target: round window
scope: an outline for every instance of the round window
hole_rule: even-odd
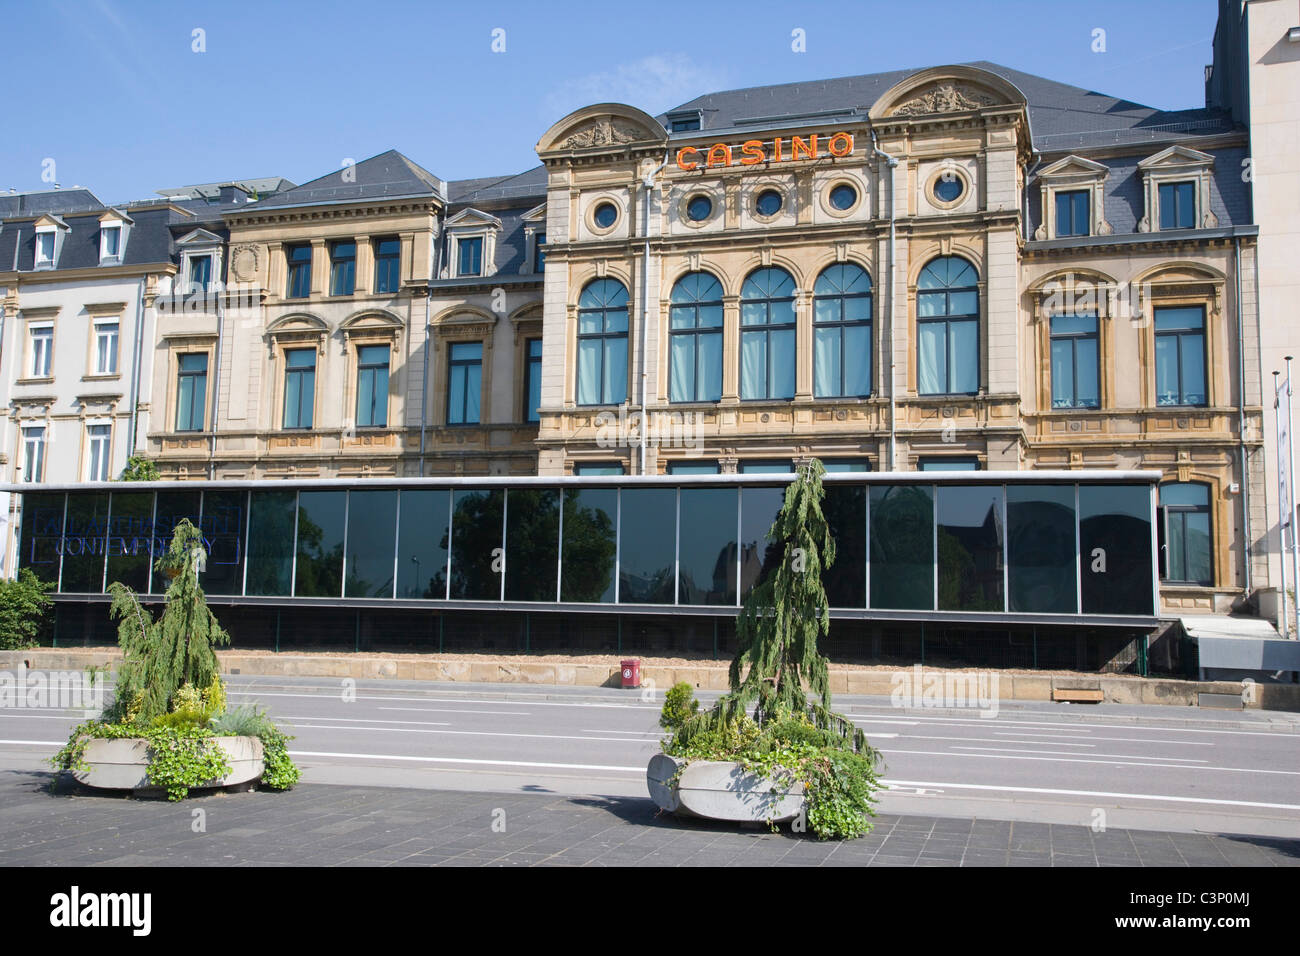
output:
[[[844,211],[852,208],[857,201],[858,194],[856,189],[852,186],[847,184],[838,184],[830,191],[829,198],[830,205],[837,210]]]
[[[963,194],[965,187],[961,178],[949,172],[945,172],[935,181],[934,192],[936,198],[945,203],[955,202]]]
[[[782,208],[783,202],[781,193],[774,189],[766,189],[759,194],[756,201],[756,209],[758,214],[765,217],[775,216]]]
[[[696,222],[701,222],[707,219],[711,215],[712,209],[712,201],[707,195],[695,195],[687,202],[687,215],[690,220]]]
[[[618,217],[618,212],[617,208],[613,203],[607,202],[602,202],[595,208],[593,219],[597,227],[603,229],[607,229],[613,226]]]

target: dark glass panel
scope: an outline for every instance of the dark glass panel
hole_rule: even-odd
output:
[[[453,521],[450,595],[454,599],[499,601],[501,597],[501,569],[503,565],[503,519],[504,489],[489,490],[458,490],[453,493]]]
[[[410,599],[429,599],[442,600],[446,598],[448,553],[450,521],[450,492],[446,490],[402,490],[400,497],[398,552],[398,597]]]
[[[247,595],[286,596],[290,594],[292,579],[296,506],[296,493],[292,491],[255,491],[251,492],[248,543]]]
[[[1009,609],[1014,612],[1077,613],[1077,569],[1075,531],[1075,495],[1073,486],[1029,486],[1011,485],[1007,490]]]
[[[934,610],[933,524],[932,492],[930,486],[873,486],[870,490],[870,606],[874,608]]]
[[[971,611],[1003,611],[1002,490],[996,486],[948,486],[938,486],[936,508],[938,556],[938,608],[942,610]]]
[[[209,554],[206,571],[201,575],[201,583],[207,593],[217,595],[239,595],[243,593],[244,553],[246,545],[247,493],[243,491],[206,491],[203,496],[201,529]],[[160,511],[163,498],[160,494]]]
[[[507,498],[506,578],[506,600],[555,602],[558,568],[560,501],[558,489],[510,489]]]
[[[105,540],[108,524],[109,496],[105,494],[73,494],[68,495],[68,504],[62,575],[60,590],[69,593],[99,593],[103,591],[104,581]]]
[[[622,490],[619,562],[620,572],[619,603],[674,604],[676,536],[676,488],[642,488]]]
[[[297,563],[294,582],[294,595],[304,597],[341,597],[347,492],[340,491],[304,491],[300,493],[297,535]]]
[[[19,568],[30,568],[42,581],[58,583],[59,565],[64,516],[65,494],[24,494],[22,498],[22,512],[18,564]]]
[[[567,602],[610,603],[614,601],[614,576],[617,542],[617,488],[571,488],[564,491],[564,501],[561,584],[561,600]]]
[[[107,582],[118,581],[137,592],[144,592],[149,589],[151,560],[150,553],[153,523],[154,494],[150,491],[112,494],[109,534],[107,540]]]
[[[861,608],[866,605],[866,550],[867,540],[866,517],[866,486],[834,484],[825,486],[823,511],[836,546],[835,562],[823,572],[823,583],[830,607]]]
[[[392,597],[394,582],[394,550],[396,543],[397,490],[350,491],[348,516],[345,595],[349,597]]]
[[[741,601],[745,599],[754,587],[773,573],[783,558],[784,551],[781,544],[769,541],[768,532],[784,504],[785,486],[773,487],[746,487],[741,490],[741,520],[740,539],[741,562],[740,575]]]
[[[172,492],[157,492],[151,529],[152,551],[152,560],[156,562],[166,551],[176,527],[183,520],[188,520],[203,534],[205,546],[210,552],[211,546],[200,521],[202,494],[198,491],[188,491]],[[150,576],[150,593],[163,593],[171,581],[165,574],[154,570]],[[201,577],[201,584],[206,592],[208,587],[205,575]],[[114,574],[110,565],[110,581]],[[207,563],[211,567],[211,555]]]
[[[1079,489],[1080,565],[1083,614],[1130,614],[1149,615],[1153,613],[1153,573],[1151,561],[1150,489],[1144,485],[1081,485]]]
[[[737,564],[736,541],[738,494],[736,488],[712,488],[690,487],[681,489],[681,512],[679,562],[679,604],[735,606],[736,601],[736,572]]]

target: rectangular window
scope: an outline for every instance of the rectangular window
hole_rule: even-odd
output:
[[[1158,199],[1160,207],[1160,229],[1179,229],[1196,228],[1195,185],[1192,181],[1160,184],[1158,191]]]
[[[96,322],[95,327],[95,374],[102,375],[111,375],[117,373],[119,333],[119,324],[116,320],[109,322]]]
[[[950,458],[942,458],[920,459],[919,464],[919,471],[977,471],[981,469],[977,458],[952,457]]]
[[[863,473],[872,471],[869,459],[843,459],[841,460],[827,460],[823,462],[826,474],[837,473]]]
[[[667,467],[668,474],[675,475],[714,475],[719,474],[719,467],[717,462],[707,464],[669,463]]]
[[[1008,610],[1014,612],[1077,613],[1077,582],[1075,490],[1073,485],[1007,486],[1007,528]]]
[[[116,259],[120,256],[121,234],[121,226],[102,228],[101,235],[101,259]]]
[[[463,238],[457,241],[458,257],[458,276],[477,276],[482,274],[482,251],[483,241],[481,237]]]
[[[613,603],[615,594],[615,572],[617,552],[618,488],[566,488],[564,492],[561,555],[561,600],[567,602],[598,603]]]
[[[940,485],[936,488],[936,512],[938,551],[938,609],[954,611],[1004,611],[1003,583],[1004,571],[1002,543],[1003,511],[1002,489],[997,486],[974,486]]]
[[[22,477],[23,482],[39,482],[43,480],[45,443],[45,426],[32,426],[22,428],[24,447],[24,459]]]
[[[544,272],[546,233],[544,232],[536,233],[534,244],[534,250],[533,269],[534,273],[539,273]]]
[[[387,422],[390,350],[388,346],[363,346],[358,349],[358,391],[356,420],[358,427],[385,427]]]
[[[678,602],[689,605],[735,605],[737,584],[736,537],[738,522],[738,494],[736,488],[715,488],[687,487],[680,491],[680,532],[678,582]]]
[[[375,275],[374,292],[379,293],[392,293],[397,291],[400,277],[400,240],[394,237],[375,240]]]
[[[88,469],[87,481],[109,481],[109,461],[111,430],[111,425],[103,424],[97,425],[89,425],[87,429],[89,446]]]
[[[54,231],[37,234],[36,238],[35,259],[36,265],[53,265],[56,235]]]
[[[624,472],[623,464],[616,462],[579,463],[574,465],[573,474],[579,476],[622,476]]]
[[[1083,614],[1130,614],[1149,615],[1153,613],[1154,588],[1151,546],[1151,491],[1147,485],[1080,485],[1078,489],[1079,513],[1079,560]],[[1104,562],[1096,559],[1104,553]]]
[[[1155,308],[1156,376],[1156,399],[1159,406],[1203,406],[1207,404],[1204,311],[1202,307]]]
[[[870,489],[870,526],[869,543],[870,607],[887,609],[934,610],[934,538],[933,491],[930,486],[905,485],[901,486],[874,485]]]
[[[623,489],[620,496],[619,555],[619,579],[618,602],[624,604],[675,604],[675,583],[677,508],[677,493],[676,488],[648,488]],[[569,537],[573,529],[566,520],[565,533]],[[571,572],[582,564],[570,565]]]
[[[188,261],[188,282],[190,291],[206,291],[211,280],[212,256],[191,256]]]
[[[508,601],[556,602],[557,598],[561,499],[559,488],[534,489],[518,488],[507,492],[505,553],[506,573],[504,598]]]
[[[330,250],[331,262],[331,273],[330,294],[333,296],[350,295],[354,292],[355,282],[356,244],[351,241],[341,241],[333,243]]]
[[[400,492],[397,570],[397,595],[401,598],[431,599],[444,600],[447,595],[448,552],[450,535],[450,493],[446,490],[405,489]]]
[[[179,355],[177,415],[176,431],[200,431],[204,430],[208,355],[204,353],[190,353]]]
[[[447,425],[477,424],[480,420],[482,357],[482,343],[452,343],[449,352],[448,392],[447,401]]]
[[[31,363],[30,368],[31,376],[35,378],[45,378],[51,375],[52,364],[53,324],[40,325],[29,326]]]
[[[768,473],[789,474],[795,472],[792,462],[788,460],[774,460],[772,461],[744,461],[740,463],[739,470],[741,474],[754,473]]]
[[[1056,193],[1056,234],[1058,238],[1074,236],[1086,236],[1090,234],[1090,219],[1089,214],[1090,196],[1088,190],[1074,190]]]
[[[1052,407],[1056,409],[1099,407],[1099,375],[1098,320],[1096,314],[1073,315],[1055,315],[1051,317],[1050,331]]]
[[[316,354],[315,348],[289,350],[285,354],[285,390],[283,427],[287,429],[310,429],[313,425]]]
[[[542,338],[527,339],[527,362],[525,380],[525,399],[524,422],[539,422],[540,395],[542,360]]]
[[[293,573],[293,595],[301,597],[341,597],[346,529],[347,492],[342,490],[304,491],[299,492],[296,543],[296,563]]]
[[[1213,585],[1210,499],[1208,485],[1194,483],[1169,483],[1159,488],[1161,550],[1163,558],[1162,578],[1171,582],[1209,586]]]
[[[310,294],[311,284],[312,248],[310,244],[298,244],[286,247],[286,257],[288,269],[288,276],[286,298],[305,298]]]

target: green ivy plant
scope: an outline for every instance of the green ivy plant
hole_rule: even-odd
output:
[[[55,585],[51,582],[42,581],[28,568],[22,568],[15,580],[0,580],[0,650],[17,650],[35,646],[45,622],[46,615],[53,602],[48,593]]]

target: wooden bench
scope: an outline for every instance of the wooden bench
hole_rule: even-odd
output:
[[[1103,691],[1099,689],[1077,689],[1053,688],[1052,695],[1053,701],[1060,702],[1097,703],[1104,701]]]

